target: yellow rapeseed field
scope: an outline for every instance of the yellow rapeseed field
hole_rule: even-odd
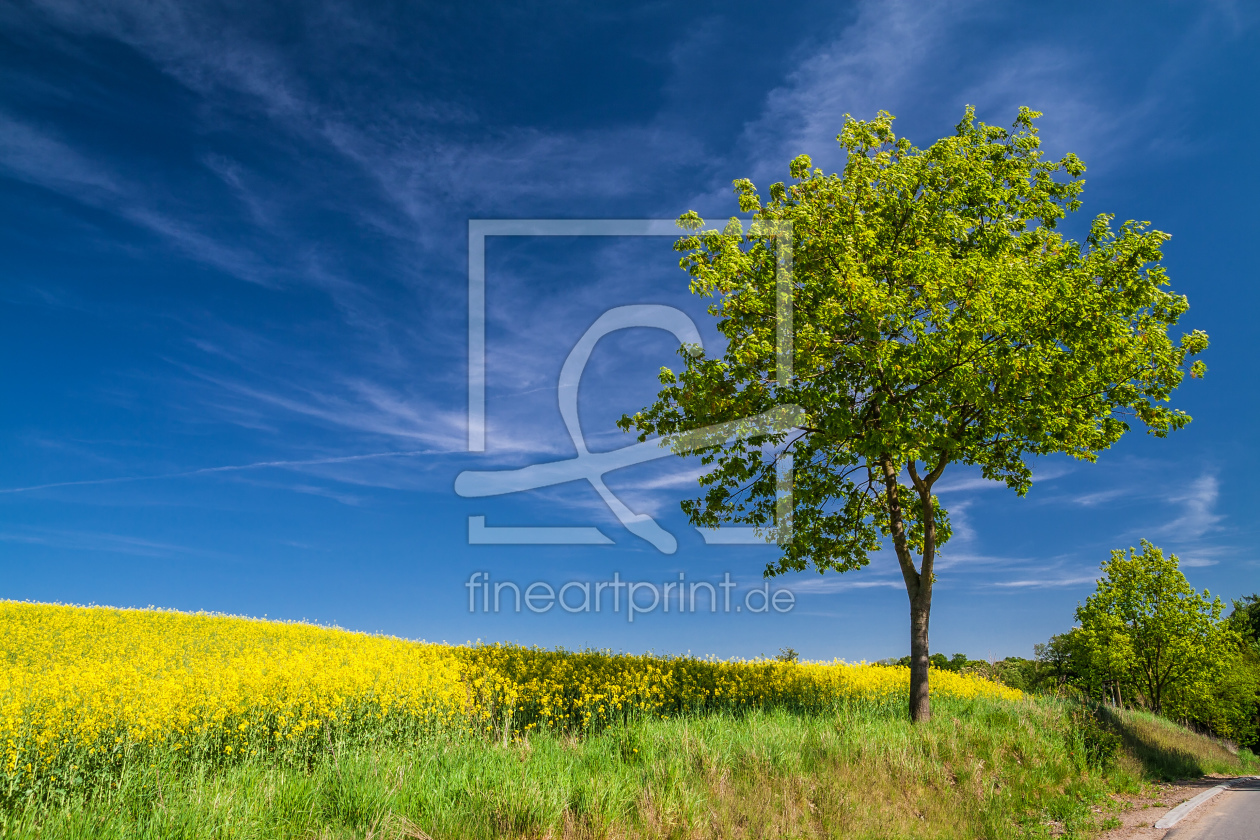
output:
[[[503,739],[538,728],[590,731],[632,717],[776,707],[822,712],[841,702],[905,703],[909,669],[862,664],[731,661],[554,651],[495,645],[462,647],[422,643],[311,625],[158,610],[127,610],[0,601],[0,786],[10,793],[38,785],[74,787],[85,779],[139,761],[230,762],[260,756],[282,761],[307,759],[337,738],[383,738],[471,728]],[[1019,699],[1020,692],[975,677],[936,671],[931,688],[936,695]]]

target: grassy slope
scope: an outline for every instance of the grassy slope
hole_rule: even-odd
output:
[[[158,767],[132,768],[120,789],[0,816],[5,836],[74,838],[155,837],[277,838],[282,837],[721,837],[969,838],[1048,837],[1052,831],[1087,837],[1098,818],[1092,809],[1109,790],[1138,788],[1143,779],[1248,770],[1217,744],[1151,717],[1126,713],[1114,721],[1124,740],[1123,756],[1108,772],[1085,766],[1059,704],[1052,702],[937,701],[934,721],[918,728],[881,710],[858,711],[823,718],[773,713],[638,722],[583,740],[545,734],[505,745],[468,737],[443,738],[412,745],[341,745],[309,769],[246,764],[207,776],[176,774]]]
[[[1241,759],[1217,740],[1203,736],[1153,714],[1133,711],[1117,711],[1105,708],[1099,712],[1105,725],[1120,736],[1122,748],[1117,768],[1140,778],[1169,781],[1216,773],[1223,774],[1256,772],[1260,765],[1254,757],[1248,758],[1245,751]]]

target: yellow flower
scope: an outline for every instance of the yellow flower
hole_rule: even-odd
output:
[[[615,655],[598,651],[569,652],[504,645],[456,647],[421,643],[309,625],[167,611],[90,608],[0,601],[0,752],[0,782],[22,787],[82,765],[85,754],[115,767],[136,750],[149,757],[182,752],[208,762],[211,755],[235,755],[229,738],[247,746],[256,733],[279,757],[322,746],[329,734],[372,738],[378,733],[461,727],[481,730],[500,739],[546,727],[588,732],[637,716],[665,717],[706,711],[781,707],[804,711],[825,711],[844,701],[903,702],[909,690],[909,669],[839,662],[799,663]],[[1020,692],[972,676],[936,671],[932,683],[933,694],[1018,700]]]

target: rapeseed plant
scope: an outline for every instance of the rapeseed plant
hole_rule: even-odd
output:
[[[908,668],[843,663],[747,661],[555,651],[506,645],[448,646],[352,632],[320,626],[158,610],[127,610],[0,601],[0,786],[0,797],[12,799],[44,790],[68,790],[118,777],[126,767],[161,762],[220,766],[266,756],[279,763],[303,763],[342,740],[381,741],[444,731],[474,731],[506,740],[540,730],[592,733],[617,723],[698,713],[773,710],[819,712],[845,705],[904,707],[909,685]],[[940,671],[933,676],[933,692],[946,697],[1020,699],[1019,692],[977,677]]]

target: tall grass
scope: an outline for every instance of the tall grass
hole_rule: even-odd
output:
[[[129,766],[116,785],[71,792],[7,814],[4,831],[11,837],[406,837],[792,837],[977,837],[1048,836],[1047,820],[1056,819],[1073,834],[1089,823],[1087,800],[1103,788],[1102,777],[1083,764],[1064,735],[1062,710],[1043,705],[986,700],[939,701],[933,722],[914,727],[901,712],[855,703],[824,716],[772,710],[637,720],[584,738],[545,731],[505,743],[469,733],[436,735],[409,743],[335,743],[309,767],[287,767],[254,758],[219,771],[158,762]]]
[[[1120,754],[1123,762],[1130,768],[1146,777],[1162,780],[1193,778],[1209,774],[1226,774],[1239,772],[1241,768],[1255,767],[1248,750],[1234,751],[1222,741],[1199,734],[1150,712],[1103,707],[1097,710],[1104,726],[1118,736],[1123,748]]]
[[[1107,793],[1159,774],[1126,752],[1113,766],[1092,765],[1065,703],[946,698],[937,701],[932,722],[913,725],[903,711],[864,703],[844,704],[826,715],[773,710],[636,720],[588,736],[541,731],[507,741],[467,731],[435,734],[409,741],[334,741],[307,766],[294,768],[255,757],[224,768],[157,763],[129,765],[116,784],[76,790],[7,811],[0,820],[5,837],[125,838],[160,837],[272,838],[735,837],[953,838],[1086,837],[1099,824]],[[1188,733],[1181,748],[1201,752],[1203,744]],[[1246,770],[1236,759],[1215,769]]]

